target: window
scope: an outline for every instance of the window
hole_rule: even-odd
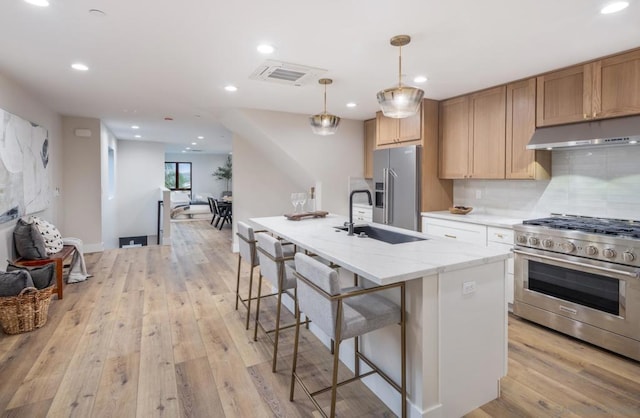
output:
[[[191,171],[192,163],[190,162],[165,162],[165,187],[171,190],[178,190],[191,191],[192,169]]]

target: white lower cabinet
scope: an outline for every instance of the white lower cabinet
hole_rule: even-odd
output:
[[[422,232],[436,236],[489,247],[500,248],[509,250],[513,247],[514,237],[513,230],[508,228],[495,227],[472,223],[432,218],[424,216],[422,218]],[[513,305],[514,293],[514,266],[513,259],[507,260],[506,283],[506,288],[507,302]]]
[[[354,204],[352,210],[353,222],[373,222],[373,210],[372,206],[364,205]]]
[[[487,229],[487,246],[490,247],[501,248],[507,250],[512,249],[514,240],[514,233],[511,229],[488,226]],[[513,304],[514,294],[514,260],[512,258],[507,261],[506,290],[507,300],[509,304]]]

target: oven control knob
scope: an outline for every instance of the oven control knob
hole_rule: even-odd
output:
[[[598,253],[598,249],[594,246],[590,246],[587,246],[585,250],[585,253],[590,256],[594,256]]]
[[[535,237],[529,237],[529,244],[532,245],[538,245],[539,241],[539,239]]]
[[[552,248],[553,246],[553,241],[550,239],[545,239],[542,241],[542,245],[546,248]]]
[[[573,252],[575,249],[575,245],[571,242],[565,242],[561,244],[561,247],[564,252],[569,253]]]
[[[607,249],[604,250],[604,256],[607,258],[614,258],[616,257],[616,253],[615,250],[607,248]]]
[[[517,238],[517,242],[520,244],[526,244],[527,242],[527,237],[524,235],[518,235]]]
[[[632,252],[628,251],[625,251],[622,255],[623,260],[626,262],[630,262],[634,261],[636,257],[635,256]]]

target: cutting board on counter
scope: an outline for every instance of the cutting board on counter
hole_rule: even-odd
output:
[[[284,216],[289,220],[299,221],[300,220],[306,218],[322,218],[327,216],[329,212],[325,211],[315,211],[313,212],[306,212],[291,214],[285,214]]]

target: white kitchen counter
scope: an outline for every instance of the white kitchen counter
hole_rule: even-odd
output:
[[[390,244],[370,238],[360,238],[356,236],[348,236],[346,231],[342,231],[332,227],[342,225],[348,218],[331,214],[325,218],[291,221],[282,216],[249,219],[261,228],[276,232],[281,237],[313,252],[377,284],[386,284],[414,279],[439,273],[453,271],[503,260],[511,257],[511,253],[502,249],[484,248],[469,244],[449,241],[408,230],[377,224],[370,224],[380,228],[426,238],[426,240],[399,244]]]
[[[522,223],[523,219],[507,217],[507,216],[477,213],[471,212],[465,215],[460,215],[452,214],[448,211],[436,211],[432,212],[423,212],[420,214],[424,217],[428,217],[461,222],[471,223],[504,228],[510,228],[514,225]]]
[[[506,375],[507,355],[507,313],[505,299],[505,279],[506,263],[511,254],[508,250],[482,247],[377,224],[372,225],[385,229],[428,238],[427,240],[398,244],[390,244],[369,238],[360,238],[332,228],[342,225],[346,217],[330,215],[323,219],[288,220],[282,216],[249,219],[260,229],[266,229],[339,265],[341,277],[351,283],[353,271],[376,285],[406,281],[407,341],[407,379],[409,417],[437,418],[462,416],[499,396],[499,379]],[[391,326],[363,336],[360,348],[396,381],[400,378],[400,328]],[[372,375],[363,382],[398,415],[401,408],[400,395],[377,375]],[[341,343],[340,360],[353,370],[353,345],[351,339]],[[311,324],[311,329],[327,346],[330,340]],[[387,296],[397,301],[400,293],[392,291]]]

